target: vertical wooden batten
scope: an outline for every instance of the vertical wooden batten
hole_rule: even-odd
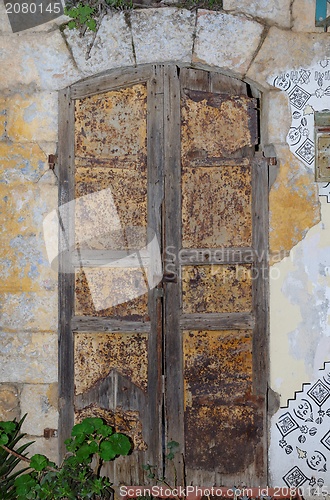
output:
[[[268,164],[266,159],[259,154],[257,154],[252,161],[252,190],[253,196],[252,200],[253,220],[253,247],[256,253],[256,259],[254,263],[253,296],[253,307],[255,318],[255,324],[253,332],[253,360],[254,382],[253,387],[255,395],[260,399],[264,409],[264,414],[263,423],[264,429],[262,441],[262,445],[255,451],[258,455],[258,462],[259,466],[257,470],[260,484],[268,484],[268,472],[267,461],[268,439],[267,399],[269,375],[269,276],[268,235],[269,219]]]
[[[60,460],[64,456],[66,449],[63,441],[68,438],[74,422],[74,370],[73,337],[71,325],[72,312],[74,307],[74,275],[71,266],[71,253],[74,243],[74,236],[71,200],[74,200],[74,102],[71,98],[70,89],[65,89],[59,93],[59,150],[58,154],[59,162],[59,262],[59,378],[59,446]]]
[[[164,182],[163,171],[164,167],[163,132],[163,108],[164,104],[163,85],[163,66],[154,65],[151,69],[151,74],[147,84],[148,91],[147,142],[148,194],[148,244],[156,236],[161,256],[162,250],[162,208],[164,192]],[[149,338],[148,380],[148,413],[146,421],[146,430],[148,434],[148,448],[145,459],[146,463],[155,464],[159,469],[161,475],[162,453],[162,407],[163,403],[162,390],[162,345],[163,341],[162,322],[163,318],[162,307],[162,298],[158,293],[158,287],[149,288],[148,297],[148,305],[151,327]],[[161,280],[161,276],[157,276],[157,262],[157,255],[151,255],[149,263],[150,267],[149,272],[153,279]]]
[[[184,408],[183,397],[184,393],[183,386],[183,357],[182,334],[180,327],[181,294],[180,289],[180,270],[178,252],[181,247],[181,153],[180,130],[180,91],[179,70],[175,65],[165,66],[164,77],[164,96],[165,182],[164,246],[166,254],[164,265],[166,274],[174,276],[173,282],[165,283],[164,309],[165,371],[165,445],[170,441],[177,441],[180,446],[180,453],[174,458],[178,476],[178,484],[184,484],[183,465],[182,455],[184,451]],[[166,472],[170,479],[174,471],[169,468]]]

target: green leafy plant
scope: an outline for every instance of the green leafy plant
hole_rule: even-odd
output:
[[[74,29],[84,30],[88,29],[92,31],[96,31],[97,23],[95,18],[96,16],[96,8],[87,4],[80,3],[76,4],[77,5],[72,4],[64,8],[64,13],[73,19],[67,23],[69,29]]]
[[[17,445],[21,439],[25,437],[25,434],[21,432],[21,428],[26,416],[25,414],[19,422],[16,421],[0,422],[0,498],[3,500],[7,500],[16,499],[16,494],[14,490],[14,482],[17,477],[25,472],[28,468],[15,471],[14,470],[22,460],[27,460],[26,457],[25,451],[33,442],[29,442],[17,447]]]
[[[154,479],[158,483],[163,484],[173,490],[175,485],[177,487],[177,471],[174,462],[175,455],[180,451],[180,446],[178,442],[174,441],[167,442],[167,453],[164,458],[173,464],[174,474],[174,485],[171,485],[166,477],[160,477],[157,472],[157,466],[148,464],[144,465],[143,464],[143,468],[146,472],[149,479]],[[180,498],[176,496],[177,500]],[[143,500],[149,500],[148,498]],[[152,496],[151,499],[152,500]]]
[[[62,28],[68,27],[70,29],[74,29],[78,30],[81,37],[85,34],[87,30],[93,32],[92,38],[86,49],[86,59],[90,59],[90,53],[94,44],[98,30],[105,15],[111,11],[133,9],[133,4],[132,0],[68,0],[64,9],[64,13],[72,19]]]
[[[0,451],[4,459],[0,462],[0,470],[2,474],[0,478],[0,500],[85,500],[89,499],[96,500],[111,499],[113,493],[109,479],[101,476],[100,472],[103,464],[121,455],[127,455],[131,449],[131,442],[126,435],[116,432],[100,418],[87,418],[73,427],[70,438],[64,442],[68,452],[59,468],[45,456],[37,453],[30,458],[22,454],[31,443],[27,443],[16,450],[14,448],[19,439],[25,435],[19,433],[24,419],[18,423],[12,422],[0,422]],[[28,463],[29,468],[15,473],[11,472],[21,460]]]
[[[111,11],[118,10],[125,10],[134,8],[132,0],[68,0],[64,9],[64,13],[73,19],[66,24],[69,29],[78,29],[82,37],[85,33],[87,29],[96,33],[105,14]]]

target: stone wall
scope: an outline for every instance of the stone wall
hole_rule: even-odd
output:
[[[315,70],[324,72],[321,91],[328,87],[326,73],[330,65],[330,35],[314,25],[315,0],[223,0],[223,11],[187,10],[165,5],[109,15],[103,21],[88,59],[85,54],[92,35],[81,38],[73,31],[58,29],[65,16],[31,30],[13,33],[1,2],[0,7],[0,178],[2,225],[0,305],[1,309],[0,391],[0,416],[4,419],[30,414],[24,430],[35,439],[37,450],[56,456],[56,438],[43,439],[44,427],[57,428],[57,277],[47,260],[42,230],[43,219],[57,204],[57,177],[47,164],[48,155],[57,153],[57,91],[81,79],[111,69],[155,62],[179,62],[226,73],[245,80],[261,92],[261,139],[263,146],[274,144],[279,166],[270,193],[270,244],[272,257],[270,318],[271,372],[270,386],[280,395],[281,406],[285,406],[304,383],[309,383],[330,357],[328,344],[329,262],[330,238],[325,230],[330,211],[326,189],[314,183],[314,163],[301,157],[289,135],[290,127],[296,129],[313,143],[313,104],[306,104],[298,111],[293,105],[293,86],[308,86],[306,72],[315,92]],[[290,468],[299,466],[302,454],[292,448],[287,464],[277,443],[270,456],[270,478],[275,486],[288,485]],[[318,100],[319,109],[330,108],[328,92],[324,92]],[[279,427],[276,414],[272,424],[272,433]],[[308,447],[316,446],[312,435]],[[325,472],[318,471],[318,479],[323,479]],[[290,81],[290,92],[285,86],[285,81]],[[318,438],[317,447],[325,446]],[[321,211],[319,194],[323,195]],[[302,485],[308,484],[306,475]]]

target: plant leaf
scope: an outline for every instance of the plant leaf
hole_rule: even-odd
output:
[[[113,449],[117,456],[118,455],[127,455],[131,449],[131,443],[129,439],[126,435],[120,433],[116,433],[110,436],[108,441],[111,442]]]
[[[30,467],[33,468],[37,471],[42,471],[46,469],[49,464],[49,461],[47,457],[43,455],[37,454],[36,454],[31,457]]]

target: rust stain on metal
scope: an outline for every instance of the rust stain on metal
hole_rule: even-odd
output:
[[[83,243],[80,247],[95,249],[117,249],[140,248],[145,245],[146,231],[140,231],[136,228],[147,228],[147,95],[146,85],[142,84],[85,98],[76,101],[75,122],[75,197],[80,199],[76,206],[75,220],[76,238],[79,243],[79,235],[83,235]],[[103,191],[105,196],[112,197],[114,206],[112,210],[103,210],[99,197],[89,197],[84,200],[83,196]],[[122,229],[118,229],[119,224],[113,222],[118,220]],[[102,206],[107,207],[106,199]]]
[[[130,380],[138,387],[144,391],[147,389],[148,343],[148,334],[124,333],[76,333],[75,338],[74,352],[75,354],[75,394],[81,394],[94,387],[101,381],[105,379],[114,370]]]
[[[75,117],[76,145],[75,143],[76,156],[82,158],[88,158],[107,159],[108,166],[122,167],[126,166],[127,161],[132,161],[142,168],[145,164],[147,133],[146,123],[147,111],[147,91],[145,83],[134,86],[89,97],[76,101]]]
[[[147,227],[147,172],[143,171],[114,168],[105,168],[97,166],[91,167],[82,167],[79,162],[75,176],[76,189],[75,194],[77,198],[109,188],[109,192],[105,191],[104,196],[111,196],[114,203],[114,210],[105,213],[100,208],[100,202],[97,196],[93,202],[93,197],[81,198],[76,206],[75,220],[76,236],[83,233],[83,247],[88,248],[94,248],[101,249],[106,248],[117,249],[144,248],[146,241],[146,230],[142,230]],[[113,224],[118,218],[122,229]],[[108,231],[104,231],[104,226],[108,226]],[[108,219],[108,225],[105,224],[105,219]],[[94,236],[99,233],[98,237]]]
[[[185,462],[187,467],[202,469],[209,471],[216,471],[221,474],[234,474],[245,471],[249,465],[254,462],[258,446],[262,439],[263,429],[263,417],[262,413],[255,404],[248,403],[240,405],[206,406],[192,407],[185,414],[185,425],[186,447]]]
[[[141,268],[86,268],[76,272],[75,291],[75,315],[80,316],[103,316],[117,318],[124,318],[127,320],[146,320],[148,315],[148,288],[145,276]]]
[[[252,385],[252,332],[248,330],[232,330],[228,331],[185,331],[183,336],[184,354],[184,376],[187,393],[187,402],[194,406],[199,405],[201,399],[208,398],[212,401],[223,404],[232,403],[238,399],[244,397],[251,392]]]
[[[188,467],[214,470],[215,466],[220,473],[235,473],[245,470],[248,465],[254,461],[254,452],[262,437],[262,424],[263,420],[262,401],[252,395],[252,331],[248,330],[229,331],[185,331],[183,335],[184,357],[185,409],[186,463]]]
[[[252,240],[251,195],[251,167],[247,165],[232,166],[184,168],[182,174],[182,244],[184,248],[206,248],[251,246]]]
[[[190,157],[205,156],[213,157],[228,156],[245,147],[253,147],[256,142],[257,121],[256,100],[243,95],[239,96],[230,96],[226,94],[213,94],[197,91],[186,91],[182,98],[182,138],[181,142],[182,152],[182,162],[185,167]]]
[[[85,418],[94,417],[102,418],[109,425],[113,427],[118,432],[124,433],[130,437],[133,443],[134,450],[139,451],[144,451],[147,449],[147,445],[143,439],[142,426],[140,419],[139,412],[130,410],[124,410],[120,407],[118,407],[114,410],[103,408],[95,404],[92,404],[80,410],[75,410],[75,420],[77,424]]]
[[[200,266],[184,266],[182,270],[183,313],[249,312],[252,308],[252,290],[251,265],[231,265],[233,266],[222,265]]]

